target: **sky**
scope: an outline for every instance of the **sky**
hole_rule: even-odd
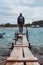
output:
[[[32,21],[43,20],[43,0],[0,0],[0,24],[4,24],[2,23],[6,24],[5,23],[17,24],[17,17],[18,17],[20,13],[22,13],[25,19],[25,23],[32,23]]]

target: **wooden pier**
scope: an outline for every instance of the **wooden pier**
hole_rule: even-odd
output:
[[[19,35],[19,37],[16,43],[16,45],[14,45],[14,47],[10,55],[7,59],[6,61],[6,65],[40,65],[38,59],[35,57],[34,56],[30,50],[29,47],[29,41],[28,43],[26,35]]]

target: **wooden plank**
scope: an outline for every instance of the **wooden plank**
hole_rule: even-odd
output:
[[[21,47],[14,47],[13,51],[11,53],[10,57],[7,59],[12,58],[10,59],[16,58],[14,59],[18,58],[16,59],[21,59],[22,56],[23,58],[22,49]]]
[[[41,65],[37,62],[31,62],[33,63],[29,62],[26,62],[26,65]]]
[[[20,33],[19,37],[23,37],[22,33],[21,35]]]
[[[19,41],[17,41],[16,45],[22,45],[21,41],[17,42]]]
[[[29,58],[30,59],[34,58],[34,59],[38,60],[36,57],[34,57],[30,50],[28,48],[24,48],[23,46],[24,54],[25,58]],[[26,62],[26,65],[39,65],[39,63],[38,62],[40,61],[37,62]]]
[[[23,45],[28,45],[29,46],[26,36],[27,35],[23,35]]]
[[[28,42],[26,36],[27,35],[23,35],[23,42]]]
[[[14,45],[14,47],[30,47],[27,45],[23,46],[25,45]]]
[[[22,62],[9,62],[5,65],[24,65],[24,63]]]
[[[15,47],[11,53],[10,57],[7,58],[7,60],[13,59],[11,60],[17,59],[21,59],[23,55],[22,54],[22,48],[20,47]],[[7,62],[6,65],[24,65],[23,62]]]
[[[31,61],[29,57],[28,59],[26,58],[22,59],[24,58],[20,59],[10,58],[6,61],[9,62],[39,62],[39,61],[32,58],[32,59]]]
[[[25,45],[29,46],[29,42],[27,40],[26,35],[23,35],[23,39],[19,38],[17,42],[17,45],[22,45],[27,46]]]
[[[17,45],[22,45],[22,41],[23,43],[22,39],[19,38],[17,42]]]
[[[28,42],[23,42],[22,45],[27,46],[25,45],[29,46]]]
[[[25,47],[23,48],[25,57],[33,57],[34,59],[34,57],[29,48],[27,47],[28,48]]]

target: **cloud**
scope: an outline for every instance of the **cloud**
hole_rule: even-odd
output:
[[[33,18],[33,20],[38,20],[43,19],[43,0],[0,0],[0,22],[1,20],[0,24],[3,23],[9,22],[12,23],[17,23],[17,17],[18,17],[20,12],[22,12],[24,17],[25,17],[25,23],[29,23],[30,22],[31,23]]]

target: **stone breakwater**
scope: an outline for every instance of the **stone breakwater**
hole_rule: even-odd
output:
[[[11,50],[9,49],[0,49],[0,65],[5,65],[6,60],[7,58],[10,54]]]
[[[41,59],[40,65],[43,65],[43,47],[34,47],[36,46],[32,47],[32,49],[31,50],[35,57],[36,56],[40,61]]]

